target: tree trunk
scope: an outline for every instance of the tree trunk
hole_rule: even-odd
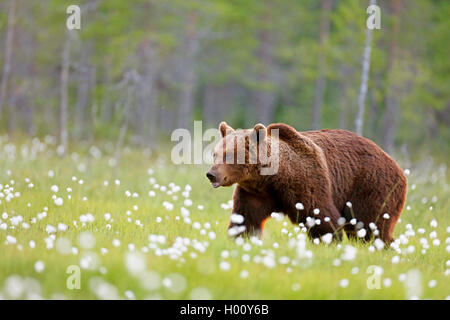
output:
[[[86,45],[82,50],[81,57],[78,74],[78,78],[77,99],[75,113],[75,127],[74,134],[76,138],[80,139],[86,137],[86,130],[87,128],[86,123],[88,120],[88,107],[90,100],[90,92],[92,81],[92,69],[89,63],[89,49]]]
[[[273,39],[268,26],[271,24],[269,8],[265,8],[266,11],[263,18],[264,24],[258,34],[259,46],[256,54],[259,64],[257,74],[255,79],[258,87],[251,92],[250,99],[250,106],[254,112],[247,120],[247,125],[252,126],[259,122],[267,125],[272,121],[274,113],[276,95],[274,89],[275,76],[274,47]]]
[[[203,120],[209,125],[217,126],[220,122],[224,120],[226,116],[231,116],[233,100],[233,93],[227,84],[223,85],[215,84],[211,84],[207,83],[203,89]]]
[[[314,101],[313,107],[312,128],[316,130],[321,128],[321,114],[324,94],[325,86],[326,58],[325,54],[326,44],[328,37],[330,25],[330,18],[329,14],[332,6],[332,0],[321,0],[321,13],[319,31],[319,41],[318,64],[318,75],[316,81]]]
[[[1,82],[0,87],[0,117],[2,116],[3,110],[3,105],[5,100],[7,100],[7,91],[8,81],[11,70],[11,61],[13,49],[14,28],[15,18],[16,4],[16,0],[11,0],[10,7],[8,15],[8,20],[6,40],[4,51],[4,64]]]
[[[368,85],[368,81],[370,66],[371,51],[372,31],[371,29],[367,28],[366,33],[365,45],[362,62],[362,72],[361,79],[360,92],[358,98],[358,111],[355,122],[355,129],[358,134],[361,135],[363,134],[363,125],[365,106],[365,102],[367,91]],[[376,0],[371,0],[369,5],[376,5]]]
[[[68,87],[70,60],[70,53],[71,31],[67,29],[62,54],[62,58],[60,80],[60,99],[59,130],[60,144],[64,149],[64,153],[67,153],[68,141],[68,91]]]
[[[401,4],[401,0],[392,0],[391,4],[392,6],[392,14],[394,19],[390,45],[388,67],[388,86],[386,100],[386,105],[384,123],[384,132],[383,143],[385,150],[389,153],[391,152],[394,144],[395,128],[394,121],[397,113],[398,95],[398,90],[394,78],[396,66],[397,55],[398,47],[397,43],[398,39],[399,25],[399,15]]]
[[[184,54],[181,60],[181,73],[182,79],[179,98],[179,115],[178,119],[179,127],[184,128],[190,127],[191,120],[194,104],[194,91],[196,78],[195,69],[195,59],[199,46],[199,42],[196,30],[196,22],[197,18],[194,12],[189,12],[187,17],[186,34],[184,44]]]
[[[116,167],[117,169],[120,159],[122,148],[129,125],[131,110],[134,100],[136,93],[136,86],[139,81],[137,71],[133,70],[126,73],[124,77],[124,82],[127,91],[123,107],[123,112],[124,120],[120,129],[118,138],[116,144],[115,151],[115,155]]]
[[[339,128],[344,129],[348,129],[349,105],[349,88],[351,84],[349,79],[353,73],[352,67],[342,64],[339,67],[339,78],[340,76],[339,85],[339,89],[341,93],[340,96],[340,103],[339,124]]]
[[[157,130],[158,132],[158,126],[157,93],[156,87],[157,73],[157,62],[154,44],[150,39],[143,42],[141,50],[142,62],[144,66],[143,71],[142,80],[139,86],[139,90],[140,122],[140,134],[142,145],[150,146],[154,146]]]

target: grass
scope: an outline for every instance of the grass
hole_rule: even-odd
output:
[[[119,166],[111,167],[112,152],[102,151],[102,155],[84,150],[60,158],[52,144],[36,140],[14,145],[2,137],[0,145],[0,183],[2,187],[0,233],[0,294],[1,298],[88,299],[107,298],[170,299],[208,298],[219,299],[409,299],[444,299],[450,296],[449,228],[450,224],[449,182],[445,166],[425,161],[410,166],[407,206],[396,229],[395,237],[408,240],[400,245],[400,253],[393,249],[375,250],[371,245],[346,239],[341,243],[328,245],[294,240],[300,234],[288,220],[269,220],[261,242],[255,241],[234,242],[226,234],[231,209],[227,208],[233,188],[212,189],[205,177],[206,166],[174,166],[166,155],[144,156],[140,150],[124,149]],[[80,266],[80,289],[68,289],[67,280],[71,275],[66,272],[70,265]],[[372,265],[378,266],[380,285],[379,289],[369,289],[366,281],[375,279],[365,271]],[[186,223],[179,211],[183,206],[189,210],[190,223]],[[7,185],[20,193],[7,201]],[[346,250],[356,250],[356,255],[347,260],[341,258]],[[151,234],[164,236],[164,244],[148,239]],[[82,223],[79,217],[91,213],[95,221]],[[62,222],[68,229],[54,232],[47,229],[49,225],[57,228]],[[181,190],[168,196],[169,184],[179,186]],[[61,207],[55,204],[53,194],[64,199]],[[166,200],[174,206],[168,211],[163,204]],[[181,195],[187,184],[191,187],[189,194]],[[172,246],[180,241],[180,237],[190,244]],[[312,258],[299,257],[309,249]],[[104,213],[110,213],[113,221],[106,221]],[[37,218],[45,209],[48,214],[41,219]],[[193,204],[186,207],[185,199],[191,199]],[[437,227],[429,226],[432,220],[437,220]],[[58,185],[58,193],[51,190],[53,185]],[[121,241],[119,246],[112,245],[115,239]],[[127,190],[138,197],[126,196]],[[433,239],[439,239],[439,245],[433,245]],[[426,238],[425,252],[421,238]],[[35,248],[30,248],[30,241],[35,241]],[[149,191],[155,191],[155,197],[149,196]],[[49,178],[49,170],[53,170],[54,176]],[[306,244],[305,251],[298,247]],[[150,167],[154,174],[147,173]],[[161,185],[168,189],[162,192]]]

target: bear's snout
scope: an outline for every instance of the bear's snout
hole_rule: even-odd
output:
[[[216,178],[216,175],[210,171],[209,170],[206,174],[207,178],[212,182],[215,182]]]
[[[209,180],[214,188],[217,188],[222,184],[218,181],[221,179],[218,179],[217,174],[211,170],[207,172],[206,175]]]

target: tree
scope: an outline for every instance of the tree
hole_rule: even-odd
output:
[[[318,70],[318,75],[316,81],[314,99],[313,110],[312,129],[319,129],[321,126],[321,118],[322,106],[324,97],[325,83],[326,61],[325,57],[326,45],[327,41],[330,27],[330,18],[329,14],[333,4],[333,0],[321,0],[321,10],[319,32],[319,43],[318,64],[317,62]]]
[[[192,10],[188,11],[186,21],[186,33],[184,36],[182,49],[184,53],[180,61],[181,81],[181,85],[179,93],[179,117],[178,119],[179,127],[184,128],[188,128],[190,125],[194,102],[194,92],[196,79],[195,62],[199,46],[199,40],[197,30],[197,13]]]
[[[10,0],[10,8],[8,14],[8,19],[7,30],[6,41],[4,49],[4,64],[1,82],[0,87],[0,118],[2,115],[4,101],[7,99],[7,90],[8,82],[11,70],[11,62],[13,51],[14,26],[15,22],[16,6],[16,0]]]
[[[365,102],[367,91],[368,85],[370,64],[371,52],[372,29],[367,27],[366,32],[366,37],[364,50],[362,62],[362,70],[361,79],[360,92],[358,98],[358,112],[356,118],[355,124],[356,132],[361,135],[363,134],[363,125],[365,106]],[[376,5],[376,0],[371,0],[369,5]]]
[[[68,94],[69,96],[68,87],[69,78],[70,58],[70,46],[72,38],[72,31],[68,29],[66,31],[66,35],[63,46],[61,61],[60,86],[60,99],[59,122],[59,132],[60,144],[63,148],[64,153],[67,153],[68,143]]]
[[[396,63],[398,52],[398,35],[399,31],[401,0],[392,0],[391,3],[393,18],[394,19],[391,39],[389,47],[389,51],[388,66],[389,70],[388,75],[388,86],[386,100],[386,106],[384,120],[384,129],[383,144],[386,151],[391,152],[393,147],[395,130],[394,122],[397,112],[397,103],[398,105],[397,96],[398,94],[394,77],[396,69]]]

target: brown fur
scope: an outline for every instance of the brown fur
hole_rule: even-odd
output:
[[[293,223],[305,223],[307,216],[320,219],[321,223],[310,228],[308,232],[311,237],[319,237],[327,233],[332,233],[340,240],[342,229],[351,237],[356,236],[356,227],[348,223],[352,217],[363,223],[367,233],[364,239],[369,240],[373,235],[369,226],[371,222],[375,223],[379,231],[379,237],[386,242],[392,242],[394,228],[403,208],[406,197],[406,178],[402,170],[391,157],[370,140],[345,130],[327,130],[298,132],[293,128],[283,123],[271,124],[266,128],[259,124],[253,129],[236,131],[222,122],[220,128],[223,138],[214,151],[215,161],[209,173],[214,174],[215,186],[228,186],[237,183],[233,198],[233,213],[238,213],[244,216],[247,235],[261,233],[265,221],[274,212],[281,212],[288,216]],[[270,133],[272,129],[279,129],[279,171],[274,175],[260,176],[261,163],[249,164],[248,158],[253,151],[248,149],[250,139],[255,139],[257,130],[263,133],[257,143],[266,143],[269,153],[273,138]],[[219,163],[217,159],[225,158],[225,154],[233,147],[236,154],[236,138],[246,138],[246,162],[242,164]],[[345,217],[347,222],[343,227],[337,224],[339,217]],[[304,210],[296,210],[295,205],[298,201],[304,205]],[[385,220],[382,215],[387,212],[391,218]],[[316,208],[321,210],[317,216],[312,212]],[[348,201],[352,203],[352,208],[345,206]],[[331,222],[325,222],[324,217],[329,217]]]

